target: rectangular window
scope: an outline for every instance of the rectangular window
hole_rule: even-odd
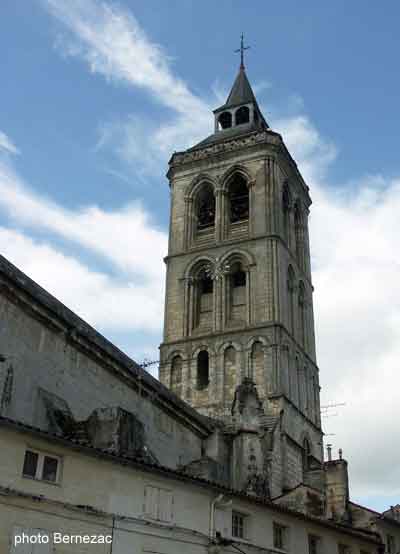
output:
[[[236,538],[242,539],[246,538],[246,520],[247,516],[238,512],[232,512],[232,536]]]
[[[57,483],[59,480],[60,462],[60,458],[50,455],[28,449],[25,453],[23,468],[23,476],[45,481],[53,483]]]
[[[25,456],[23,470],[23,475],[26,476],[34,478],[36,477],[38,465],[38,461],[39,457],[37,453],[28,450],[25,452]]]
[[[309,554],[319,554],[321,550],[321,538],[318,536],[309,533],[308,538],[308,550]]]
[[[173,517],[173,497],[171,491],[148,485],[145,489],[144,493],[145,497],[144,507],[144,511],[147,516],[153,519],[166,522],[171,522]]]
[[[274,548],[283,549],[285,549],[284,550],[288,548],[288,529],[287,527],[280,524],[274,522],[273,527],[273,538]]]

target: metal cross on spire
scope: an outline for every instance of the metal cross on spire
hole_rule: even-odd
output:
[[[243,69],[244,69],[244,51],[251,48],[249,47],[251,46],[244,46],[244,36],[242,32],[241,37],[241,45],[239,49],[235,50],[235,53],[239,53],[240,52],[241,57],[241,61],[240,68]]]

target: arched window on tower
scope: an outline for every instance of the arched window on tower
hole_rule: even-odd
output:
[[[295,238],[295,251],[297,260],[300,267],[304,269],[304,261],[303,257],[304,253],[303,246],[303,238],[302,217],[302,213],[298,202],[297,201],[294,210],[294,216]]]
[[[229,212],[230,222],[234,223],[248,220],[249,216],[249,192],[246,181],[239,173],[232,178],[228,189],[229,205]]]
[[[201,189],[198,194],[196,200],[196,208],[197,230],[200,231],[214,227],[215,223],[215,212],[216,208],[215,197],[214,193],[213,188],[210,184],[205,184]]]
[[[202,350],[198,353],[197,360],[197,390],[203,390],[208,387],[209,383],[209,355],[206,350]]]
[[[299,284],[298,300],[299,322],[299,331],[300,341],[303,347],[306,347],[307,343],[307,329],[306,306],[306,300],[305,287],[303,281],[300,281]]]
[[[172,391],[179,396],[181,396],[182,390],[182,364],[183,366],[182,358],[179,354],[173,357],[171,364],[171,382],[170,386]]]
[[[311,446],[309,441],[306,437],[303,442],[302,458],[303,476],[309,471],[311,464]]]
[[[202,270],[198,276],[196,289],[197,295],[196,326],[206,329],[212,327],[213,299],[213,279],[207,274],[205,270]]]
[[[294,310],[295,302],[294,298],[295,292],[295,275],[292,266],[288,266],[287,284],[287,288],[288,310],[288,318],[289,332],[294,336]]]
[[[218,119],[218,122],[223,131],[224,128],[225,129],[232,127],[232,114],[228,111],[226,111],[221,114]]]
[[[286,182],[283,189],[282,198],[282,203],[283,225],[283,236],[286,243],[290,248],[290,205],[291,205],[289,189]]]
[[[247,296],[246,289],[246,283],[247,277],[242,265],[240,262],[236,262],[231,267],[231,272],[229,276],[229,320],[235,322],[245,322],[247,318],[246,317],[247,306],[246,297]]]
[[[235,124],[238,125],[246,123],[248,123],[250,119],[250,111],[248,107],[246,106],[242,106],[236,111],[235,116]]]

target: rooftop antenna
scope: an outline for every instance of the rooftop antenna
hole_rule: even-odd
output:
[[[332,413],[329,411],[333,408],[341,407],[342,406],[346,406],[346,402],[329,402],[328,404],[324,405],[321,406],[321,416],[324,418],[334,417],[339,415],[339,412]]]
[[[242,32],[241,37],[241,45],[239,49],[235,50],[235,53],[240,53],[241,58],[240,69],[244,69],[244,51],[251,48],[249,47],[251,46],[244,46],[244,35]]]

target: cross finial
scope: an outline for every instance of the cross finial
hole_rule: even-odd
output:
[[[240,52],[241,57],[241,61],[240,68],[243,69],[244,69],[244,51],[250,48],[250,46],[244,46],[244,36],[242,32],[241,37],[241,45],[239,49],[235,50],[235,54],[236,53]]]

